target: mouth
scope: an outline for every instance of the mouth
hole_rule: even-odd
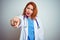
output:
[[[30,16],[30,13],[26,13],[26,16]]]
[[[27,13],[28,16],[30,13]]]
[[[26,13],[29,15],[31,13]]]

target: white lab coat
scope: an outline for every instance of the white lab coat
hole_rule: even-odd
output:
[[[23,19],[23,16],[19,16],[20,20],[21,18],[21,24],[16,28],[20,28],[21,32],[20,36],[20,40],[27,40],[28,36],[28,23],[27,18]],[[35,40],[44,40],[44,32],[43,28],[41,24],[41,22],[39,22],[40,21],[36,18],[38,22],[40,27],[41,28],[38,28],[35,20],[34,21],[34,30],[35,36]]]

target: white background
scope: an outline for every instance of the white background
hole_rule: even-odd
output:
[[[45,40],[60,40],[60,0],[33,0],[36,4],[38,8],[38,15],[39,19],[43,20],[41,21],[43,26],[45,35],[44,34]],[[19,29],[15,28],[14,28],[10,25],[9,20],[15,16],[21,15],[23,12],[23,10],[26,4],[30,1],[32,0],[0,0],[0,39],[3,40],[18,40],[19,39],[20,31]]]

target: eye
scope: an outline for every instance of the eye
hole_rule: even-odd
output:
[[[34,10],[32,9],[31,9],[32,11]]]
[[[27,9],[30,9],[28,6]]]
[[[34,10],[28,7],[26,8],[29,9],[32,11]]]

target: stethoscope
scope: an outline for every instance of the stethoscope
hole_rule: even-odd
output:
[[[23,27],[26,28],[27,26],[25,24],[26,24],[25,19],[26,18],[28,17],[24,16],[23,17],[24,23],[25,26]],[[36,18],[35,22],[36,20],[37,27],[39,30],[40,27],[38,22]],[[26,33],[24,28],[24,30],[25,36],[24,35],[24,40],[26,39]]]
[[[38,19],[35,19],[37,26],[37,27],[39,30],[40,26],[37,20]],[[25,17],[28,18],[25,16],[23,17],[24,23],[25,25]]]

